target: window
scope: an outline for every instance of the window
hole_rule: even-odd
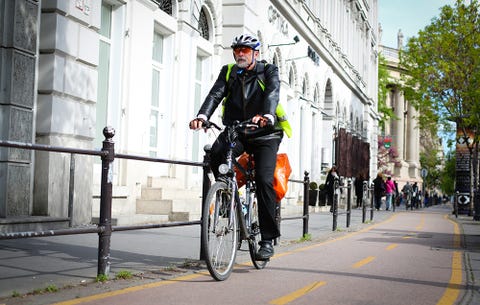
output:
[[[294,86],[294,80],[295,82],[294,76],[294,72],[292,66],[289,70],[289,74],[288,79],[290,88],[293,88]]]
[[[99,34],[100,34],[99,51],[98,78],[98,86],[96,110],[96,128],[95,147],[101,147],[104,138],[103,133],[103,129],[107,124],[107,113],[109,93],[110,62],[110,55],[112,40],[111,42],[112,19],[112,6],[102,2],[101,13],[101,22]]]
[[[149,135],[149,144],[150,148],[149,155],[152,157],[157,157],[158,148],[159,140],[158,142],[159,132],[159,122],[163,117],[160,107],[160,93],[162,90],[162,74],[164,71],[163,61],[164,57],[164,36],[154,30],[153,36],[152,51],[152,63],[151,106],[150,114]]]

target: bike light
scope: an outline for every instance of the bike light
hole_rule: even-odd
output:
[[[225,175],[229,172],[229,168],[227,164],[221,164],[218,169],[219,173],[223,175]]]

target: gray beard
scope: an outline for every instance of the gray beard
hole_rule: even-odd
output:
[[[237,60],[237,66],[242,69],[244,69],[248,67],[249,66],[249,62],[248,61],[246,62],[243,61],[239,63]]]

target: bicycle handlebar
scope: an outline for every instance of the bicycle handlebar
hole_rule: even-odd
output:
[[[260,127],[259,125],[251,122],[251,120],[247,120],[242,122],[236,121],[229,127],[230,127],[236,130],[244,128],[250,128],[255,129]],[[222,130],[218,125],[213,122],[206,120],[202,120],[202,128],[207,129],[214,128],[218,130]]]

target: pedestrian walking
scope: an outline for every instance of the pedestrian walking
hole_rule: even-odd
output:
[[[354,184],[356,200],[356,208],[361,208],[363,204],[363,184],[365,179],[361,173],[359,173],[355,179]]]
[[[376,178],[373,180],[374,186],[374,201],[375,209],[380,211],[382,203],[381,200],[382,198],[385,194],[385,185],[382,174],[378,173]]]
[[[336,166],[332,166],[327,175],[325,185],[327,191],[327,195],[328,203],[330,206],[330,212],[333,212],[333,208],[334,192],[335,191],[334,186],[335,179],[339,179]]]
[[[387,211],[390,210],[392,203],[393,196],[395,191],[395,186],[391,177],[392,176],[388,176],[386,181],[385,183],[386,201],[386,209]]]

